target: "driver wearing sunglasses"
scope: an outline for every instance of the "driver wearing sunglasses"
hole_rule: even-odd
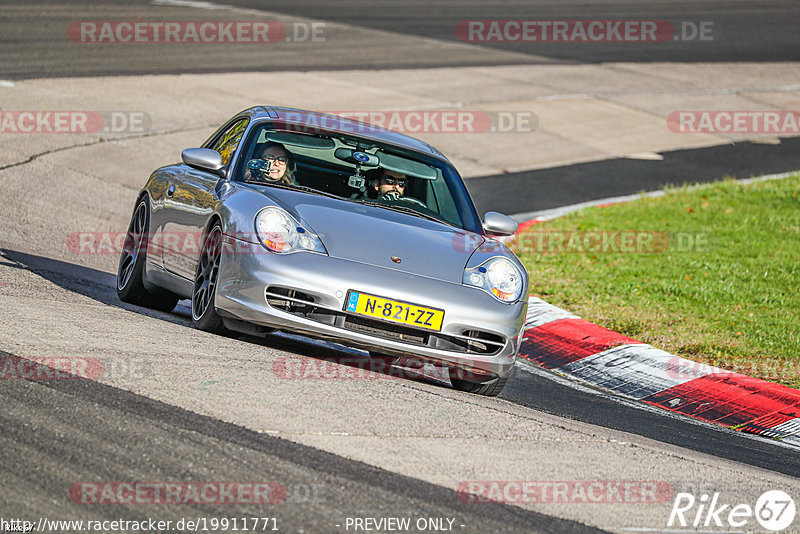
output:
[[[391,170],[381,169],[383,171],[380,177],[376,178],[371,181],[371,185],[379,199],[386,200],[397,200],[404,195],[404,190],[408,180],[406,176],[400,173]]]

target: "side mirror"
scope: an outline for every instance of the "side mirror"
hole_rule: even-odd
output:
[[[509,236],[515,234],[518,228],[518,223],[513,219],[500,213],[490,211],[485,214],[482,222],[482,226],[485,232],[492,235],[503,236]]]
[[[196,169],[210,172],[222,176],[221,170],[224,166],[221,154],[215,150],[202,148],[191,148],[183,151],[181,155],[183,162],[187,165]]]

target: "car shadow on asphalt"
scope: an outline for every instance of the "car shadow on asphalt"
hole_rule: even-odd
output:
[[[287,379],[376,379],[380,378],[403,379],[440,386],[450,386],[446,368],[428,365],[424,366],[412,360],[401,360],[398,365],[389,365],[384,361],[370,358],[367,352],[354,349],[334,343],[292,334],[278,332],[261,337],[244,334],[233,334],[233,338],[242,342],[291,353],[289,357],[281,361]],[[116,275],[83,265],[6,248],[0,248],[0,265],[26,270],[64,289],[84,296],[103,304],[191,328],[191,308],[188,300],[180,301],[173,312],[162,312],[139,306],[122,302],[116,294]]]
[[[192,321],[188,309],[184,306],[176,307],[176,313],[165,313],[125,303],[119,300],[116,294],[116,276],[107,272],[83,265],[23,252],[2,247],[0,251],[0,265],[27,270],[64,289],[84,296],[106,305],[135,312],[174,323],[190,326]],[[183,308],[187,310],[182,314]]]
[[[346,529],[332,527],[347,517],[366,515],[393,515],[452,518],[453,528],[432,528],[427,531],[454,530],[506,533],[533,532],[605,533],[598,528],[510,503],[484,489],[489,483],[435,483],[330,452],[209,416],[130,391],[48,366],[48,359],[22,357],[0,350],[5,374],[13,369],[26,370],[19,380],[0,380],[0,391],[14,403],[14,412],[8,419],[22,418],[23,424],[6,424],[1,435],[3,450],[13,461],[0,463],[0,477],[17,476],[26,465],[36,465],[37,484],[20,484],[3,492],[12,495],[12,504],[33,502],[83,515],[89,505],[96,520],[142,519],[132,502],[116,500],[116,490],[85,502],[71,489],[82,484],[72,480],[109,480],[122,473],[131,480],[150,480],[156,468],[162,479],[235,481],[244,480],[273,480],[282,498],[262,504],[249,493],[236,500],[236,490],[228,499],[188,493],[165,498],[162,504],[148,504],[170,517],[164,505],[212,517],[249,517],[268,515],[277,519],[282,531],[300,532],[303,520],[314,521],[310,532],[342,532]],[[35,460],[43,456],[49,460],[40,465]],[[35,423],[45,417],[48,425]]]

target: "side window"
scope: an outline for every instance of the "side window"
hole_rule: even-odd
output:
[[[225,131],[211,147],[222,155],[223,163],[227,165],[232,155],[236,150],[246,129],[248,122],[246,118],[235,123]]]

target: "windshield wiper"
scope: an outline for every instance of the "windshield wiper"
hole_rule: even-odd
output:
[[[413,215],[437,222],[442,223],[461,229],[460,227],[445,220],[432,215],[421,212],[409,207],[372,201],[363,201],[359,203],[382,208]]]
[[[298,185],[293,185],[289,186],[286,186],[287,188],[297,190],[328,197],[333,198],[340,199],[343,197],[328,192],[319,190],[308,186]]]
[[[268,182],[257,180],[244,180],[245,183],[275,187],[291,190],[301,191],[337,199],[343,199],[340,196],[303,185],[292,185],[279,182]]]

